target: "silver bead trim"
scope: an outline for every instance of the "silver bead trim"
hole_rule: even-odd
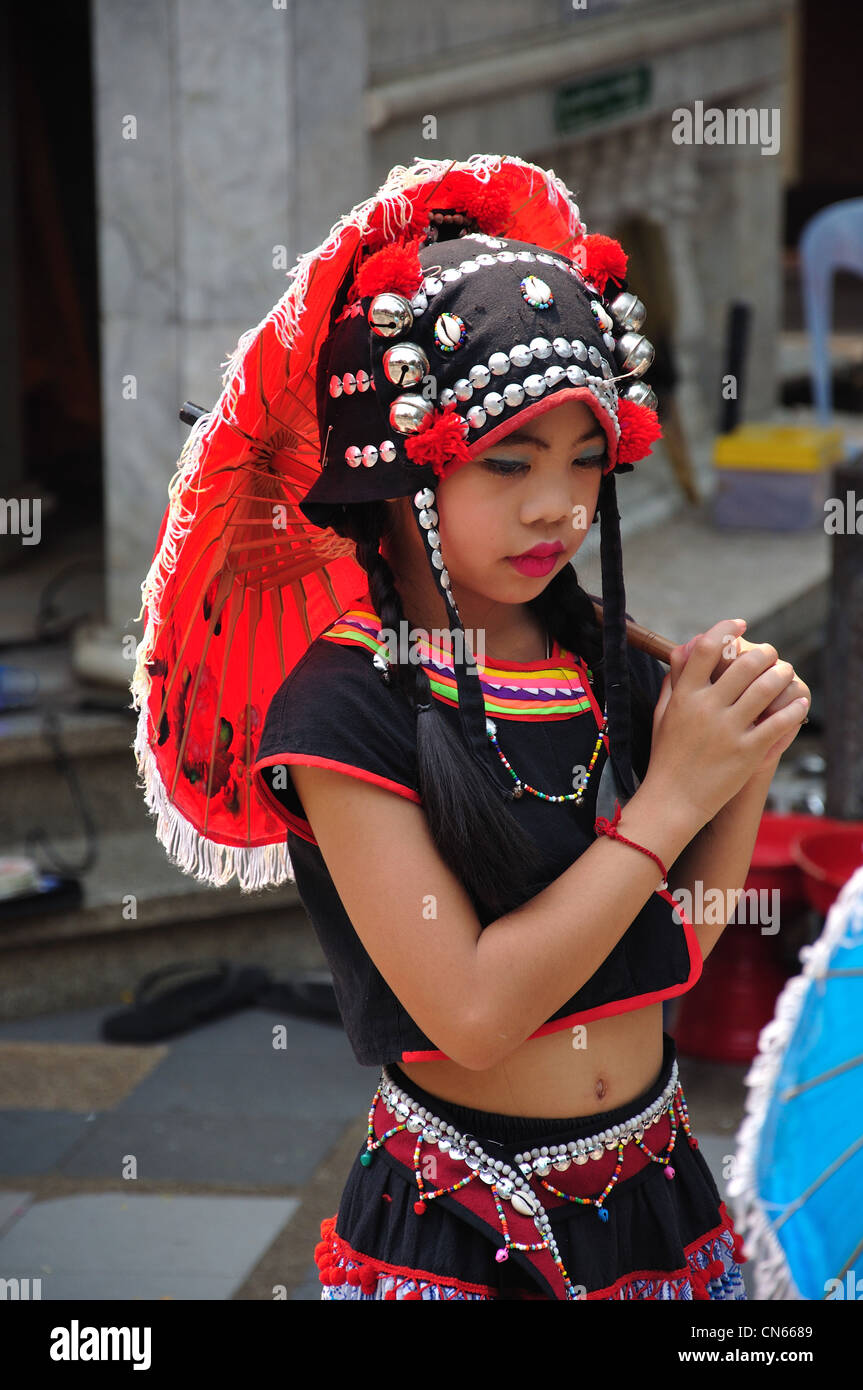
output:
[[[414,316],[419,316],[428,306],[428,300],[440,292],[446,285],[474,272],[479,268],[501,263],[524,262],[552,265],[576,279],[582,286],[587,283],[579,271],[566,261],[547,253],[535,254],[527,251],[513,252],[505,248],[493,254],[481,253],[460,265],[426,276],[422,288],[410,302]],[[487,238],[485,244],[500,248],[504,243],[494,238]],[[479,234],[472,234],[472,237],[464,237],[459,240],[480,240]],[[426,297],[426,303],[421,306],[420,296]],[[464,265],[469,265],[470,269],[466,271]]]
[[[525,397],[536,399],[562,386],[585,386],[613,419],[616,438],[620,438],[620,427],[616,415],[618,392],[613,380],[588,374],[577,365],[571,364],[565,369],[553,363],[543,374],[535,373],[528,375],[522,383],[508,383],[503,392],[491,391],[482,396],[479,404],[468,409],[465,417],[469,433],[482,429],[487,422],[486,416],[499,417],[507,408],[517,409],[523,404]]]
[[[341,376],[334,374],[330,379],[328,389],[330,397],[337,398],[343,394],[351,395],[357,391],[362,392],[375,389],[374,381],[365,369],[359,369],[356,374],[349,372],[345,373]]]
[[[426,1141],[437,1144],[441,1138],[445,1138],[444,1152],[449,1151],[454,1161],[460,1161],[456,1150],[475,1156],[473,1160],[463,1159],[473,1168],[483,1167],[507,1174],[521,1190],[525,1190],[525,1179],[529,1174],[546,1178],[553,1168],[563,1172],[577,1156],[616,1149],[621,1142],[626,1146],[635,1138],[640,1138],[647,1127],[660,1121],[663,1114],[670,1110],[679,1081],[678,1064],[675,1058],[668,1082],[663,1091],[648,1107],[626,1121],[564,1145],[540,1146],[515,1156],[520,1177],[501,1160],[487,1155],[476,1139],[461,1135],[450,1125],[431,1115],[395,1084],[383,1067],[382,1098],[389,1112],[394,1112],[411,1128],[410,1119],[419,1120],[415,1132],[424,1129],[424,1134],[435,1135]]]
[[[345,460],[350,467],[357,467],[361,464],[366,467],[372,467],[380,459],[385,462],[392,462],[396,457],[396,448],[394,442],[388,439],[377,445],[370,444],[365,446],[351,445],[345,451]]]
[[[440,534],[437,529],[438,513],[434,510],[435,492],[430,486],[417,492],[413,498],[413,503],[418,512],[418,521],[424,532],[431,552],[432,563],[437,572],[437,578],[448,602],[458,617],[458,610],[451,589],[451,581],[440,550]]]
[[[477,363],[451,387],[442,388],[438,399],[441,406],[457,403],[461,405],[474,401],[466,416],[471,431],[483,428],[487,415],[500,416],[505,406],[516,408],[523,403],[525,395],[537,398],[560,384],[596,386],[607,391],[607,397],[598,397],[614,415],[618,396],[615,382],[630,374],[615,376],[611,366],[594,345],[589,348],[580,340],[568,340],[558,337],[553,342],[538,336],[528,345],[519,342],[508,351],[492,352],[487,364]],[[523,368],[534,362],[541,363],[554,356],[567,364],[565,368],[553,363],[542,372],[532,373],[522,383],[512,382],[504,386],[501,380],[515,368]],[[597,377],[582,370],[576,363],[589,360],[601,368],[602,377]],[[481,394],[492,381],[495,387],[486,394]]]
[[[530,1186],[530,1178],[548,1176],[553,1170],[564,1171],[574,1162],[583,1164],[589,1156],[601,1157],[603,1150],[614,1151],[622,1141],[625,1146],[635,1137],[641,1138],[647,1125],[658,1123],[664,1113],[670,1110],[678,1084],[678,1063],[675,1057],[668,1082],[661,1095],[645,1110],[620,1125],[615,1125],[592,1136],[562,1145],[543,1146],[515,1156],[516,1168],[484,1151],[478,1140],[462,1134],[423,1107],[394,1083],[384,1065],[381,1071],[380,1094],[386,1109],[414,1133],[422,1132],[422,1141],[437,1146],[455,1162],[463,1162],[487,1184],[496,1184],[497,1195],[525,1216],[533,1215],[534,1223],[542,1239],[546,1240],[553,1260],[562,1263],[547,1212],[540,1198]]]

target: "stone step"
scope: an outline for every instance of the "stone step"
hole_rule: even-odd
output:
[[[7,711],[0,719],[0,844],[6,846],[14,839],[25,839],[29,831],[40,827],[50,836],[83,833],[81,811],[71,786],[76,782],[84,807],[98,830],[139,828],[148,815],[142,790],[137,787],[137,770],[133,748],[135,733],[134,712],[120,714],[98,713],[54,705],[37,710]]]
[[[278,978],[297,970],[325,966],[324,958],[293,882],[246,894],[235,883],[219,888],[198,881],[172,864],[144,815],[144,828],[98,833],[96,862],[79,874],[83,898],[77,909],[16,917],[0,914],[0,1018],[28,1017],[49,1010],[118,1003],[148,970],[173,962],[215,956],[264,965]],[[79,837],[65,836],[51,841],[64,863],[81,858],[83,843]],[[5,848],[11,853],[25,851],[24,843],[14,841]]]

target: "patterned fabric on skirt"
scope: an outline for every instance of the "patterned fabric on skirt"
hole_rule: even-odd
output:
[[[479,1143],[483,1152],[517,1172],[516,1156],[553,1148],[561,1166],[530,1178],[530,1189],[547,1213],[556,1250],[522,1251],[509,1242],[542,1245],[543,1236],[532,1216],[522,1215],[493,1186],[490,1165],[466,1180],[471,1171],[407,1126],[397,1111],[389,1112],[380,1093],[373,1105],[374,1136],[387,1139],[370,1156],[365,1143],[350,1171],[337,1213],[323,1221],[315,1255],[325,1300],[428,1299],[744,1300],[742,1244],[689,1124],[681,1086],[674,1087],[672,1072],[677,1059],[674,1039],[666,1032],[660,1077],[640,1097],[613,1111],[568,1120],[500,1115],[447,1103],[418,1087],[393,1063],[382,1074],[431,1117]],[[648,1110],[665,1092],[672,1095],[657,1117],[621,1148],[604,1145],[599,1158],[567,1163],[561,1150],[625,1123]],[[460,1189],[428,1200],[432,1192],[458,1184]],[[619,1165],[618,1178],[602,1197]]]

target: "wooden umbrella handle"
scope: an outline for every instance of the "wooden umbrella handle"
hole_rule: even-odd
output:
[[[670,666],[670,653],[677,644],[665,637],[635,622],[631,619],[626,619],[626,632],[627,642],[634,647],[656,658],[665,664]],[[601,625],[603,621],[603,602],[594,595],[589,594],[598,621]]]

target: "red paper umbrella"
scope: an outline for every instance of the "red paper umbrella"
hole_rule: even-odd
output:
[[[178,868],[216,886],[228,883],[235,874],[243,891],[259,889],[292,878],[284,824],[263,801],[250,774],[264,717],[276,691],[318,635],[366,591],[367,576],[356,560],[354,543],[311,524],[297,508],[321,472],[321,445],[315,411],[315,369],[337,291],[361,254],[418,235],[433,209],[468,207],[482,229],[569,254],[586,232],[569,191],[554,174],[514,157],[484,155],[461,163],[419,160],[393,169],[377,193],[341,219],[321,246],[302,257],[288,274],[293,284],[260,324],[242,336],[228,363],[219,400],[194,426],[179,458],[149,573],[141,588],[144,630],[130,691],[139,714],[135,751],[147,805],[156,820],[157,836]]]

